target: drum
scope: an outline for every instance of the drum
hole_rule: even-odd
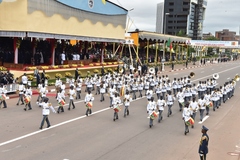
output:
[[[92,102],[88,102],[86,105],[87,108],[90,109],[92,108]]]
[[[24,100],[25,104],[28,104],[30,102],[30,98],[29,97],[25,97]]]
[[[65,105],[65,101],[62,99],[57,103],[61,106]]]
[[[186,123],[186,125],[191,126],[189,125],[194,125],[194,121],[190,116],[190,119],[184,123]]]
[[[157,116],[157,114],[154,110],[150,117],[151,119],[155,119]]]
[[[213,107],[213,102],[210,102],[208,106],[209,107]]]
[[[118,105],[115,109],[114,107],[114,111],[116,112],[120,112],[121,110],[121,109]]]

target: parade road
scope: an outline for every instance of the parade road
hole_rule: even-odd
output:
[[[240,129],[238,125],[240,121],[240,82],[237,83],[234,96],[220,106],[221,107],[214,112],[211,108],[209,116],[205,117],[203,122],[199,122],[199,111],[197,114],[194,129],[190,128],[190,133],[184,136],[184,122],[182,119],[182,114],[179,110],[178,103],[176,100],[173,107],[173,114],[167,118],[167,107],[163,114],[163,120],[159,124],[156,119],[152,128],[149,128],[149,121],[146,109],[147,102],[146,97],[136,99],[131,103],[130,110],[130,115],[125,118],[123,116],[123,105],[122,110],[119,114],[119,119],[113,122],[113,111],[109,106],[109,97],[105,95],[105,101],[100,102],[100,96],[96,94],[93,104],[93,114],[86,118],[85,113],[86,108],[83,100],[85,95],[84,88],[82,90],[82,100],[75,100],[76,108],[69,111],[67,110],[68,106],[65,106],[65,112],[58,114],[50,113],[49,119],[52,127],[45,129],[46,123],[43,130],[39,130],[42,117],[42,109],[36,105],[37,95],[32,96],[32,104],[33,110],[23,111],[23,105],[16,106],[17,98],[7,100],[8,108],[0,110],[0,159],[3,160],[146,160],[150,159],[159,160],[194,160],[199,159],[198,150],[201,133],[202,124],[209,128],[208,134],[210,138],[209,145],[209,153],[206,159],[215,160],[237,160],[240,152]],[[218,73],[220,77],[217,81],[218,87],[233,78],[240,70],[239,60],[231,62],[222,63],[191,69],[182,70],[174,72],[165,72],[160,75],[168,75],[170,79],[188,76],[190,72],[196,73],[191,83],[197,83],[212,77],[213,73]],[[51,93],[48,97],[53,106],[57,107],[55,95]],[[67,104],[69,99],[66,98]]]

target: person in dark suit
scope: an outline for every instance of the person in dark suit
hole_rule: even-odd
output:
[[[76,81],[79,76],[78,68],[76,68],[75,73],[75,79]]]
[[[105,72],[104,70],[104,66],[102,66],[101,71],[102,76],[104,76]]]
[[[45,82],[46,77],[45,76],[45,71],[44,69],[41,75],[41,80],[43,85]]]
[[[200,140],[199,150],[198,152],[200,156],[200,160],[206,160],[206,156],[208,152],[208,148],[209,136],[207,134],[208,128],[207,128],[204,126],[202,126],[202,136]]]
[[[156,64],[155,69],[155,76],[157,76],[158,70],[158,66]]]

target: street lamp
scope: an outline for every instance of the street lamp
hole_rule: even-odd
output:
[[[165,40],[164,43],[163,52],[162,65],[162,71],[166,70],[164,69],[165,55]],[[171,13],[165,13],[164,20],[164,35],[166,32],[166,20],[167,16]]]

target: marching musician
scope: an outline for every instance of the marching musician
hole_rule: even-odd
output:
[[[39,95],[38,93],[37,104],[40,100],[41,96],[40,91],[43,86],[41,83],[37,85],[39,86],[37,87],[38,91]],[[41,99],[41,101],[42,101],[42,100]]]
[[[167,114],[168,118],[172,113],[172,110],[171,110],[173,103],[175,99],[173,96],[172,94],[171,96],[171,91],[169,91],[169,92],[166,96],[166,101],[168,108],[168,116]]]
[[[161,85],[161,90],[163,98],[166,99],[165,96],[166,98],[167,87],[166,86],[166,82],[164,80],[163,83]]]
[[[143,81],[141,79],[138,85],[139,95],[139,97],[142,97],[142,93],[144,85]]]
[[[225,83],[222,89],[223,99],[223,103],[225,103],[227,99],[227,87],[226,83]]]
[[[87,115],[92,114],[92,107],[94,98],[90,90],[88,90],[88,92],[85,97],[85,104],[87,104],[86,116],[89,116]]]
[[[198,109],[199,105],[198,107],[198,102],[197,102],[195,97],[194,96],[191,102],[190,101],[189,107],[191,112],[191,116],[194,121],[195,119],[195,117],[197,112],[199,108]],[[192,125],[192,128],[194,128],[194,125]]]
[[[146,97],[147,95],[147,100],[150,101],[153,96],[153,90],[149,89],[148,91],[147,89]]]
[[[211,99],[213,103],[213,110],[214,112],[216,108],[219,108],[217,103],[218,101],[217,89],[215,88],[213,92],[211,94]]]
[[[149,125],[150,129],[153,125],[153,120],[152,113],[153,115],[156,109],[156,105],[157,105],[155,101],[154,102],[154,97],[151,97],[151,99],[147,106],[147,113],[148,113],[150,118]]]
[[[63,97],[62,90],[61,89],[57,91],[57,99],[59,106],[57,110],[57,114],[58,112],[59,114],[61,109],[61,112],[65,112],[64,111],[63,105],[65,104],[65,100],[64,99],[66,98]]]
[[[41,100],[42,98],[41,103],[45,97],[46,99],[46,96],[48,92],[48,90],[44,83],[43,82],[42,87],[40,90],[41,98]]]
[[[42,129],[43,126],[45,121],[47,122],[47,128],[49,128],[51,126],[49,121],[48,117],[50,113],[50,109],[51,109],[53,113],[57,113],[56,112],[51,103],[48,102],[49,99],[47,98],[48,97],[44,98],[43,102],[39,104],[42,106],[42,110],[43,118],[39,129]]]
[[[26,73],[24,73],[24,75],[22,77],[22,84],[26,87],[28,80],[27,75],[26,77]]]
[[[76,99],[81,99],[81,93],[82,83],[80,79],[79,79],[75,82],[77,82],[76,85]]]
[[[148,89],[149,91],[149,82],[147,78],[144,84],[145,94],[146,96],[147,94]]]
[[[110,103],[110,107],[112,107],[113,100],[114,94],[116,91],[114,84],[113,87],[112,85],[110,89],[109,87],[109,91]]]
[[[118,97],[118,93],[115,92],[114,95],[113,99],[112,102],[113,100],[112,105],[113,110],[114,108],[114,112],[113,121],[114,121],[118,119],[118,112],[121,110],[118,109],[119,107],[120,102],[121,104],[121,100],[119,96]]]
[[[172,82],[172,87],[174,96],[176,97],[177,93],[178,86],[177,81],[177,79],[175,77],[174,80]]]
[[[136,100],[136,94],[138,87],[138,85],[135,78],[134,80],[134,84],[133,82],[132,87],[133,97],[132,95],[134,101],[135,98]]]
[[[101,96],[100,100],[101,102],[105,100],[104,95],[106,92],[107,84],[103,81],[101,85],[100,86],[100,92]]]
[[[124,113],[124,117],[126,117],[126,115],[129,115],[129,109],[130,103],[132,100],[131,95],[130,97],[129,91],[126,91],[126,94],[124,96],[124,104],[125,108]]]
[[[184,134],[187,135],[185,134],[189,133],[188,123],[187,125],[186,121],[187,123],[191,117],[190,116],[191,112],[189,108],[189,104],[188,101],[185,105],[184,109],[183,110],[182,115],[184,122],[185,126],[185,130]]]
[[[204,98],[206,102],[206,115],[209,115],[209,107],[211,106],[209,106],[211,102],[211,97],[210,92],[206,92],[208,93],[204,95]]]
[[[169,94],[171,92],[172,88],[170,80],[167,80],[166,87],[167,93]]]
[[[203,119],[203,115],[205,110],[206,103],[206,99],[205,101],[204,96],[202,96],[201,99],[198,99],[198,103],[200,114],[200,121],[204,120]]]
[[[19,97],[18,101],[16,105],[19,105],[20,100],[22,102],[21,105],[24,105],[23,96],[25,89],[25,87],[22,82],[20,82],[18,87]]]
[[[159,82],[155,89],[155,93],[157,94],[157,99],[160,99],[161,93],[161,88],[160,84],[161,86],[160,82]]]
[[[96,87],[96,91],[95,95],[100,94],[100,89],[101,81],[99,75],[96,79],[95,83]]]
[[[179,106],[179,111],[182,111],[182,109],[184,106],[184,100],[185,96],[181,88],[179,91],[180,92],[178,92],[176,97],[178,98]]]
[[[56,96],[57,98],[58,91],[61,89],[62,81],[60,78],[61,77],[57,77],[55,82],[55,86],[57,93],[56,92]]]
[[[32,110],[31,103],[32,90],[30,86],[28,84],[27,87],[25,91],[23,92],[25,93],[24,96],[25,100],[26,98],[25,102],[25,106],[24,110],[26,111],[28,106],[28,110]]]
[[[1,96],[0,102],[1,100],[0,105],[0,109],[1,107],[2,103],[3,104],[3,108],[7,108],[6,97],[7,89],[5,88],[6,87],[1,84],[0,87],[0,98]]]
[[[74,99],[76,96],[76,92],[74,88],[75,87],[71,85],[68,93],[69,98],[70,102],[69,100],[69,105],[68,110],[70,110],[72,104],[73,108],[71,109],[75,109]]]
[[[163,96],[160,96],[158,100],[157,101],[157,108],[159,112],[158,121],[160,124],[160,120],[161,121],[163,117],[162,116],[163,110],[164,112],[164,108],[166,105],[166,103],[164,99],[163,100]]]

